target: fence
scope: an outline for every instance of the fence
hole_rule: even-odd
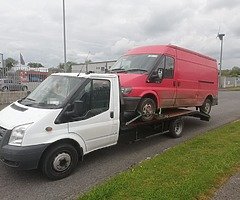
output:
[[[26,96],[27,95],[27,91],[32,91],[45,79],[46,79],[49,74],[48,72],[48,68],[34,68],[26,67],[22,66],[24,67],[12,67],[9,71],[5,68],[0,68],[0,104],[3,104],[10,103]]]
[[[222,77],[221,76],[220,83],[221,88],[236,87],[240,87],[240,77],[224,77],[226,76]]]

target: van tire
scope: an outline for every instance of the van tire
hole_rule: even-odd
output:
[[[211,110],[212,104],[211,100],[207,98],[204,102],[202,106],[200,108],[200,112],[204,113],[205,114],[209,114]]]
[[[182,136],[182,133],[184,125],[184,120],[183,122],[182,118],[178,118],[170,122],[169,129],[169,135],[174,138],[178,138]]]
[[[51,147],[50,148],[44,155],[42,160],[41,161],[41,169],[44,175],[50,179],[53,180],[58,180],[66,177],[70,175],[76,167],[78,162],[78,153],[76,149],[70,144],[58,144]]]
[[[142,118],[141,116],[142,121],[149,121],[153,120],[155,112],[156,112],[156,104],[154,100],[150,98],[142,98],[138,106],[138,112],[142,114]]]

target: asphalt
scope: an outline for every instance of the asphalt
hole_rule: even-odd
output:
[[[167,149],[214,128],[235,120],[240,119],[240,105],[239,101],[240,97],[240,92],[221,92],[219,94],[219,105],[212,108],[210,123],[193,118],[186,118],[185,121],[184,135],[180,138],[172,139],[164,135],[160,135],[132,143],[123,143],[88,154],[85,158],[83,162],[80,162],[76,170],[70,177],[57,181],[48,181],[38,170],[26,171],[20,171],[7,167],[0,162],[0,200],[13,199],[23,199],[27,200],[46,199],[76,199],[81,194],[92,188],[94,186],[115,175],[116,174],[125,170],[145,159],[161,153]]]

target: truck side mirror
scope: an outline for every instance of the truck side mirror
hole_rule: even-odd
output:
[[[78,116],[82,116],[85,112],[84,108],[84,104],[83,101],[77,100],[75,101],[74,102],[74,113]]]

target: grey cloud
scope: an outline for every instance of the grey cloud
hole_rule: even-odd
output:
[[[239,4],[239,0],[208,0],[206,4],[206,8],[209,10],[216,10],[224,8],[227,9],[236,8]]]
[[[117,58],[128,49],[134,46],[153,44],[166,44],[171,43],[198,51],[216,58],[219,58],[220,42],[216,37],[219,24],[222,32],[226,33],[226,40],[224,40],[224,62],[226,66],[231,64],[238,65],[240,58],[232,49],[239,52],[238,47],[240,43],[238,39],[240,35],[239,22],[240,18],[238,12],[240,8],[238,1],[206,0],[193,1],[185,0],[170,0],[166,1],[152,0],[147,1],[143,0],[122,0],[121,2],[104,0],[84,0],[80,1],[72,0],[67,0],[66,4],[67,56],[68,60],[79,62],[83,62],[90,50],[90,59],[98,61],[106,59],[108,60]],[[62,6],[62,1],[54,0],[43,0],[39,1],[21,0],[11,0],[5,1],[1,0],[0,15],[0,51],[6,57],[11,56],[17,60],[21,51],[27,62],[38,61],[49,67],[56,66],[63,61]]]

